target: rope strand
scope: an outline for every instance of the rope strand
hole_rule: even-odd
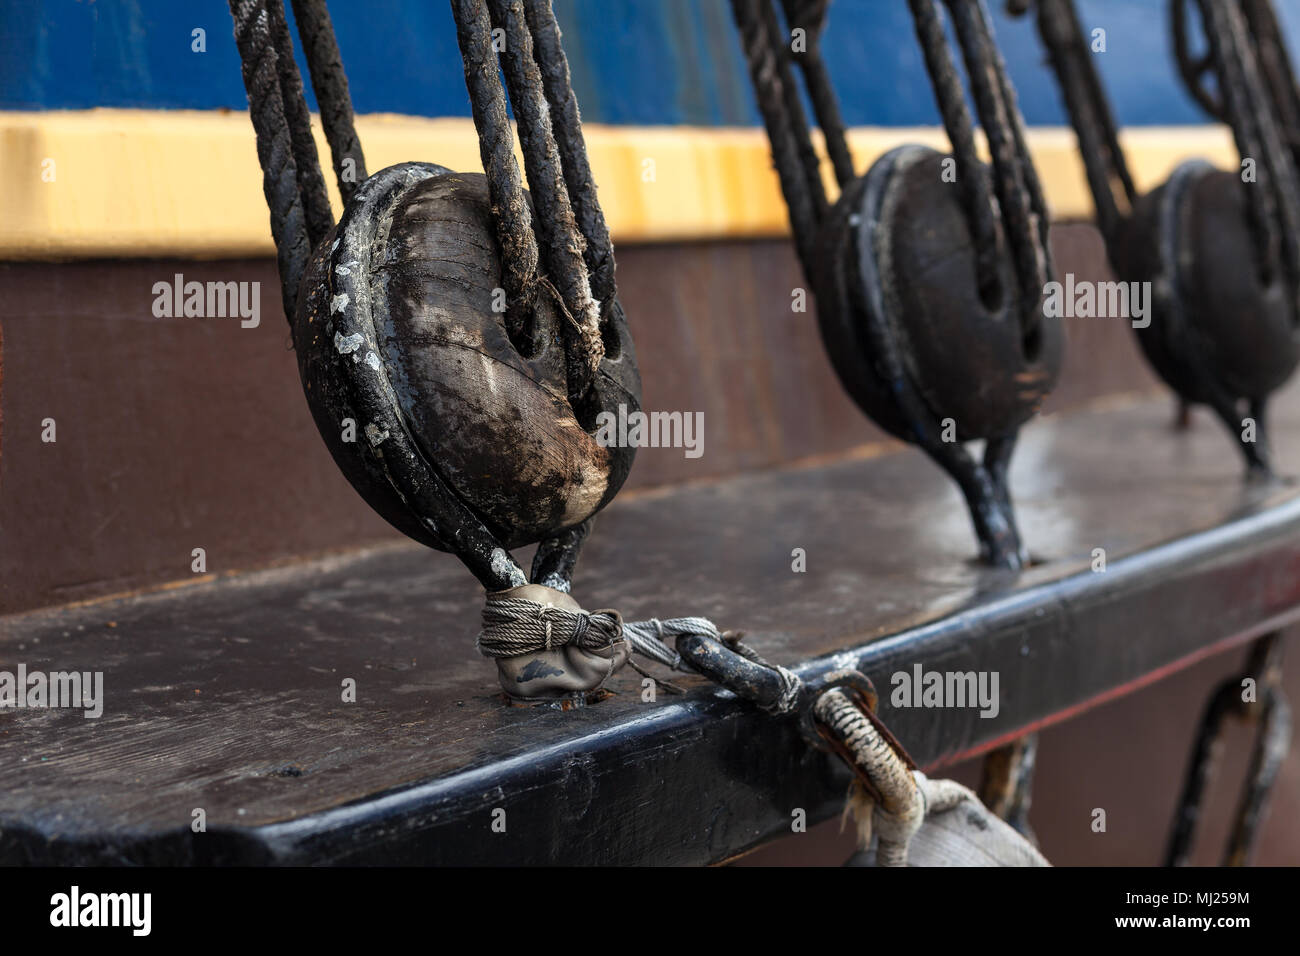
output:
[[[600,332],[600,312],[592,293],[584,257],[585,240],[579,231],[569,197],[539,69],[533,57],[533,47],[521,0],[487,0],[493,24],[504,31],[505,41],[501,63],[515,116],[531,196],[537,214],[534,222],[546,267],[546,277],[559,293],[572,326],[564,331],[568,364],[568,389],[572,401],[585,394],[605,354]]]
[[[534,55],[553,122],[553,132],[563,167],[565,182],[576,220],[586,242],[584,256],[590,276],[591,295],[604,307],[615,294],[615,263],[609,230],[599,203],[581,130],[581,119],[576,97],[572,88],[568,62],[562,47],[560,30],[550,0],[527,0],[525,13],[532,36]]]
[[[276,52],[275,61],[284,113],[292,144],[299,192],[302,201],[309,240],[313,249],[323,240],[333,226],[334,221],[311,127],[311,119],[300,74],[294,56],[293,42],[289,32],[282,0],[266,0],[268,31]]]
[[[354,125],[354,113],[347,80],[329,13],[326,0],[292,0],[292,8],[306,56],[310,79],[331,153],[335,175],[344,206],[349,204],[358,186],[367,176],[364,156]],[[344,165],[349,159],[354,165],[350,171]]]
[[[263,174],[263,190],[269,208],[271,229],[276,249],[284,311],[291,325],[295,310],[297,288],[313,247],[308,234],[291,137],[285,114],[276,62],[277,55],[269,30],[269,20],[264,0],[229,0],[244,83],[247,92],[259,161]]]
[[[507,305],[505,320],[508,336],[517,344],[531,339],[530,321],[537,297],[539,253],[532,227],[532,216],[525,198],[520,172],[514,154],[514,141],[507,115],[505,94],[498,79],[498,61],[492,46],[490,18],[482,0],[451,0],[466,83],[479,142],[480,154],[488,183],[496,234],[501,253]]]

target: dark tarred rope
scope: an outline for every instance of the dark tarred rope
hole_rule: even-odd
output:
[[[976,254],[978,279],[981,295],[987,299],[1000,291],[998,279],[1004,246],[1003,237],[998,229],[994,196],[978,155],[972,121],[966,106],[965,94],[951,54],[935,0],[909,0],[915,29],[946,133],[952,146],[957,172],[957,183],[972,231],[972,241]]]
[[[800,66],[816,120],[825,140],[827,151],[839,185],[843,190],[855,177],[854,164],[847,141],[847,131],[841,115],[837,98],[823,59],[820,54],[820,41],[829,5],[829,0],[782,0],[786,21],[791,29],[799,28],[805,30],[806,48],[802,53],[792,51],[792,57]]]
[[[345,72],[325,0],[292,0],[292,7],[308,65],[310,79],[320,112],[324,131],[331,150],[334,171],[345,209],[357,188],[367,175],[363,152],[354,125],[354,113]],[[346,169],[345,162],[350,159],[354,165],[351,170]]]
[[[791,65],[790,38],[779,23],[773,3],[764,0],[759,5],[758,13],[767,35],[772,58],[771,62],[779,77],[778,91],[791,124],[797,135],[796,148],[800,157],[800,165],[819,221],[825,217],[828,207],[821,169],[821,161],[815,149],[800,94]]]
[[[302,204],[292,142],[282,100],[280,81],[276,66],[277,54],[269,31],[265,0],[229,0],[241,62],[243,79],[249,100],[260,165],[263,171],[263,189],[268,204],[286,317],[292,322],[298,285],[312,250]]]
[[[530,340],[532,315],[537,294],[539,254],[531,217],[514,151],[514,140],[507,114],[505,93],[500,84],[497,58],[492,46],[490,18],[482,0],[451,0],[466,83],[479,142],[481,158],[488,183],[496,234],[502,257],[504,286],[507,298],[506,327],[511,339],[518,344]]]
[[[588,390],[604,353],[600,332],[600,312],[592,293],[584,255],[585,240],[580,232],[572,208],[541,76],[533,55],[533,44],[521,0],[487,0],[493,24],[504,31],[504,48],[500,59],[514,112],[529,186],[536,214],[534,221],[549,284],[558,290],[570,323],[564,330],[570,399],[577,400]]]
[[[311,130],[311,120],[300,75],[294,58],[292,38],[289,33],[281,0],[266,0],[268,31],[276,53],[275,64],[280,86],[281,100],[292,144],[299,191],[303,206],[309,240],[314,249],[333,227],[333,217],[315,143]]]
[[[1046,284],[1051,278],[1045,207],[1023,135],[1018,107],[1006,76],[1006,69],[992,36],[992,26],[982,0],[947,0],[970,81],[971,89],[990,150],[994,183],[1000,212],[1020,283],[1019,295],[1022,330],[1027,337],[1036,334],[1041,316],[1040,304]]]
[[[525,12],[532,35],[534,53],[553,121],[553,131],[563,168],[565,181],[577,223],[586,242],[585,256],[593,296],[604,308],[615,293],[615,263],[609,231],[599,203],[581,129],[581,117],[572,87],[568,62],[562,47],[560,31],[549,0],[527,0]]]
[[[1203,3],[1206,31],[1217,61],[1224,104],[1241,156],[1257,159],[1257,184],[1243,183],[1256,225],[1258,246],[1264,263],[1279,262],[1292,288],[1300,287],[1300,183],[1289,146],[1279,128],[1276,102],[1261,73],[1250,39],[1247,21],[1238,4]]]
[[[1075,131],[1096,213],[1097,224],[1110,249],[1116,249],[1121,226],[1137,197],[1137,192],[1118,138],[1118,128],[1071,0],[1038,0],[1037,28],[1048,54],[1049,61],[1061,87],[1067,113]],[[1027,0],[1017,0],[1012,13],[1021,14],[1028,10]]]
[[[762,16],[760,8],[770,0],[732,0],[733,15],[739,31],[742,50],[749,68],[757,103],[764,122],[779,180],[789,213],[796,248],[806,275],[812,275],[815,267],[814,249],[825,200],[824,192],[818,202],[817,193],[810,185],[800,140],[807,139],[806,133],[801,137],[797,121],[785,108],[787,98],[783,90],[790,72],[782,73],[773,45],[780,42],[770,35],[767,19]]]

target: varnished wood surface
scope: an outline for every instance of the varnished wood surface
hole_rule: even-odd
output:
[[[482,594],[451,557],[404,545],[130,599],[0,618],[0,669],[105,671],[105,716],[89,721],[78,711],[0,711],[0,860],[396,862],[700,862],[725,858],[788,826],[795,806],[817,819],[836,810],[844,781],[829,759],[802,746],[794,730],[691,678],[689,695],[642,703],[635,674],[614,683],[617,696],[592,708],[567,713],[506,708],[496,694],[494,668],[472,649]],[[575,580],[575,596],[588,608],[615,606],[629,619],[699,613],[746,632],[755,649],[808,675],[858,661],[884,691],[900,668],[999,670],[1002,708],[994,720],[967,711],[882,708],[884,719],[923,764],[947,760],[1189,661],[1197,654],[1300,616],[1300,500],[1293,485],[1244,486],[1235,452],[1217,425],[1202,414],[1189,434],[1171,431],[1172,403],[1162,396],[1039,421],[1028,427],[1012,474],[1025,538],[1040,564],[1019,576],[979,569],[959,495],[930,463],[911,450],[783,469],[628,497],[602,515]],[[1276,403],[1276,444],[1283,470],[1300,471],[1300,422],[1293,389]],[[341,681],[357,680],[357,703],[341,703]],[[1091,572],[1093,548],[1107,549],[1107,571]],[[193,809],[206,811],[208,833],[190,831]],[[491,831],[493,808],[506,809],[507,833]],[[793,548],[807,550],[807,572],[791,571]]]

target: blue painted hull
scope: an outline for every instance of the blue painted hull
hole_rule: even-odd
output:
[[[172,0],[0,0],[0,108],[14,110],[82,109],[102,106],[171,109],[245,109],[246,103],[226,3],[214,0],[202,4]],[[614,124],[728,126],[758,124],[727,0],[555,0],[578,95],[587,120]],[[448,3],[432,0],[333,0],[330,4],[358,111],[434,116],[470,115]],[[927,126],[939,123],[903,0],[834,0],[824,46],[850,125]],[[1100,65],[1122,123],[1129,125],[1197,124],[1206,121],[1176,81],[1166,25],[1166,0],[1079,0],[1085,27],[1106,29],[1108,49]],[[998,35],[1029,124],[1050,125],[1064,123],[1056,88],[1044,66],[1032,24],[1008,19],[993,0]],[[1300,3],[1278,3],[1293,49],[1300,45]],[[195,51],[194,30],[204,30],[204,52]]]

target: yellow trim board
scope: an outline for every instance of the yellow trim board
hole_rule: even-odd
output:
[[[97,109],[86,111],[0,112],[0,259],[155,256],[213,258],[271,255],[273,251],[251,125],[247,113]],[[615,240],[623,243],[785,235],[789,228],[764,133],[759,128],[628,127],[588,124],[584,129],[600,197]],[[473,125],[468,119],[365,115],[356,122],[370,170],[409,160],[425,160],[460,170],[481,169]],[[1154,187],[1180,160],[1200,155],[1222,166],[1236,166],[1236,153],[1226,128],[1135,128],[1124,133],[1124,143],[1139,189]],[[1090,218],[1092,210],[1072,132],[1063,128],[1031,128],[1028,139],[1055,218]],[[850,131],[850,143],[859,168],[864,170],[881,153],[904,142],[919,142],[947,149],[941,129],[861,128]],[[318,147],[330,180],[328,150],[314,116]],[[340,201],[331,184],[331,197],[337,213]],[[829,170],[825,169],[829,191],[835,195]]]

